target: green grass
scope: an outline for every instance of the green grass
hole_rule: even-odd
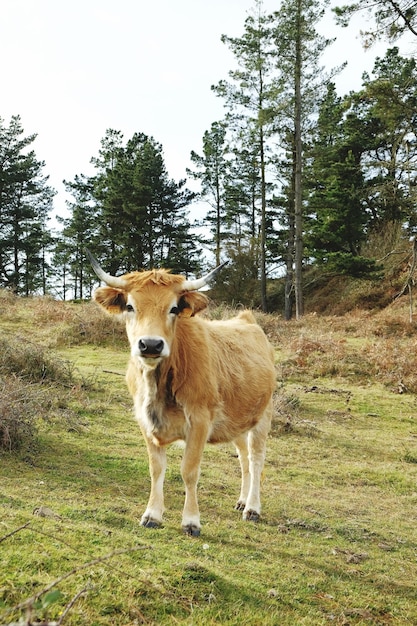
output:
[[[304,626],[378,624],[412,625],[417,623],[417,407],[414,394],[394,394],[389,386],[352,375],[334,377],[313,375],[298,364],[279,384],[281,398],[269,441],[263,484],[263,516],[260,524],[244,523],[233,507],[239,492],[238,463],[232,445],[205,448],[199,491],[203,528],[200,539],[183,536],[180,529],[184,493],[180,472],[181,448],[170,447],[166,485],[166,514],[162,530],[144,529],[138,524],[148,498],[149,484],[146,450],[135,422],[123,377],[128,353],[127,346],[60,345],[60,355],[73,361],[82,374],[95,382],[82,404],[75,393],[72,407],[76,420],[40,423],[35,444],[16,453],[0,453],[0,625],[26,618],[25,608],[14,608],[25,602],[32,605],[32,618],[58,620],[73,598],[74,602],[61,622],[76,626],[153,624]],[[292,355],[291,345],[280,345],[279,362]],[[42,601],[28,602],[50,586],[62,595],[41,594]],[[33,513],[46,506],[55,516],[42,517]],[[321,371],[320,351],[313,362],[315,372]],[[287,327],[290,333],[296,332],[296,323]]]

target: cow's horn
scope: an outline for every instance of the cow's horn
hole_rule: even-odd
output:
[[[185,280],[182,284],[182,290],[187,291],[192,291],[200,289],[205,286],[209,284],[215,277],[220,270],[229,262],[225,261],[210,272],[204,276],[198,279],[192,280]]]
[[[98,262],[87,248],[85,251],[94,271],[100,280],[104,282],[109,286],[121,289],[122,288],[126,287],[126,282],[124,279],[110,275],[101,268]]]

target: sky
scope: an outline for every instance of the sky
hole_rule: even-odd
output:
[[[49,175],[49,184],[58,191],[54,202],[56,214],[66,216],[66,196],[62,180],[73,180],[76,174],[93,174],[90,158],[97,155],[107,128],[121,131],[126,142],[136,131],[151,136],[162,145],[169,177],[177,181],[185,177],[191,150],[201,153],[203,133],[224,114],[223,102],[209,89],[236,67],[233,55],[221,41],[221,34],[238,37],[243,34],[245,19],[255,4],[253,0],[72,0],[0,0],[0,51],[1,65],[0,116],[7,126],[12,115],[20,115],[25,136],[36,132],[37,137],[32,146],[38,159],[45,161],[44,175]],[[323,34],[337,39],[322,61],[331,68],[347,60],[348,65],[335,81],[340,96],[360,87],[363,70],[371,72],[376,55],[385,56],[386,43],[365,53],[358,34],[362,24],[358,19],[347,29],[336,27],[333,16],[328,16],[321,27]],[[264,0],[264,8],[268,13],[279,9],[279,0]],[[195,189],[195,182],[190,181],[189,187]]]

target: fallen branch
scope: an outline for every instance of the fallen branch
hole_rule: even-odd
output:
[[[103,373],[106,373],[121,376],[125,376],[125,373],[115,371],[111,370],[103,369]]]
[[[54,581],[30,598],[24,601],[12,609],[10,610],[19,610],[28,607],[39,599],[43,595],[47,593],[63,581],[80,571],[106,561],[114,557],[131,552],[142,550],[149,549],[149,546],[136,546],[131,548],[116,550],[102,557],[99,557],[79,566],[75,567],[71,570]]]
[[[12,622],[6,625],[0,625],[3,626],[59,626],[59,623],[55,621],[51,621],[31,622],[26,621],[24,622],[21,621],[17,622]]]
[[[23,525],[4,536],[2,537],[0,537],[0,543],[4,541],[15,534],[25,529],[29,526],[31,522],[28,522]]]
[[[85,552],[74,546],[70,543],[62,539],[51,533],[46,532],[37,528],[32,527],[29,529],[37,533],[55,540],[58,540],[61,544],[66,546],[75,552],[84,556],[89,556]],[[106,563],[106,566],[109,570],[128,577],[134,578],[134,576],[125,570],[122,570],[116,566]],[[147,549],[151,549],[151,546],[138,546],[136,547],[130,549],[132,550]],[[129,552],[130,548],[125,551]]]
[[[88,591],[88,588],[85,588],[76,594],[65,609],[63,614],[58,622],[47,622],[49,621],[33,622],[31,619],[32,607],[41,597],[49,592],[55,587],[65,580],[77,573],[100,563],[104,563],[114,557],[136,551],[150,549],[152,546],[134,546],[129,548],[116,550],[106,555],[99,557],[81,565],[75,567],[65,574],[61,576],[26,600],[11,608],[6,610],[3,617],[10,613],[26,609],[29,616],[24,622],[11,623],[2,626],[60,626],[65,616],[79,597]],[[8,536],[25,528],[29,523],[9,534]]]
[[[91,587],[87,586],[76,594],[66,606],[57,624],[57,626],[61,626],[66,616],[79,598],[83,595],[86,594]]]
[[[389,256],[397,254],[402,254],[405,252],[401,250],[393,250],[389,252],[382,258],[376,260],[376,263],[380,263],[387,259]]]

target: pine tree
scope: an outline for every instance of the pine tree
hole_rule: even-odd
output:
[[[245,283],[251,287],[240,294],[234,292],[233,297],[242,302],[254,302],[259,263],[259,222],[257,206],[260,185],[258,161],[258,155],[253,141],[249,140],[247,129],[240,132],[227,133],[228,129],[226,120],[212,124],[210,131],[206,131],[203,137],[203,157],[192,151],[191,160],[196,167],[195,171],[187,170],[188,174],[201,182],[201,198],[207,200],[211,207],[204,221],[210,228],[214,241],[216,264],[221,263],[221,251],[234,261],[227,270],[227,291],[230,296],[230,286],[232,282],[239,287],[243,274],[250,279]],[[216,293],[221,297],[225,295],[218,286]],[[228,142],[232,133],[232,144]],[[234,272],[238,276],[235,282]]]
[[[226,125],[221,122],[214,122],[209,131],[205,131],[203,138],[203,154],[200,155],[194,151],[191,152],[191,160],[196,170],[187,169],[187,174],[201,183],[201,190],[200,197],[210,203],[211,209],[207,214],[205,221],[210,226],[214,239],[216,266],[221,263],[221,245],[223,234],[223,227],[226,207],[225,190],[228,173],[228,162],[226,158]]]
[[[305,150],[311,125],[311,119],[317,108],[317,97],[328,79],[319,64],[320,57],[331,41],[318,34],[317,25],[324,13],[326,2],[318,4],[312,0],[284,0],[279,11],[274,14],[274,39],[276,50],[275,54],[280,72],[280,81],[276,99],[277,116],[276,122],[281,128],[281,144],[289,159],[284,168],[283,174],[287,173],[287,187],[288,199],[286,205],[289,212],[287,216],[287,234],[294,239],[288,241],[287,254],[286,298],[291,298],[294,292],[297,319],[303,315],[304,305],[302,278],[304,251],[304,182]],[[287,319],[291,310],[290,302],[286,302],[285,310]]]
[[[321,105],[317,124],[315,141],[309,155],[312,162],[307,183],[311,190],[308,200],[309,216],[307,227],[306,241],[308,252],[317,262],[326,266],[327,271],[355,275],[363,275],[375,269],[373,263],[367,261],[360,256],[361,244],[366,240],[367,234],[368,218],[365,207],[364,193],[365,185],[361,159],[366,146],[366,136],[364,127],[356,117],[346,111],[349,107],[349,98],[343,99],[337,96],[334,83],[330,83]]]
[[[64,181],[67,192],[73,196],[74,202],[67,201],[67,206],[71,216],[65,219],[57,218],[62,223],[63,228],[54,250],[54,264],[56,269],[55,274],[57,281],[56,288],[62,295],[63,299],[66,299],[66,293],[70,290],[74,299],[83,299],[85,295],[85,287],[91,294],[92,274],[90,263],[85,258],[85,248],[89,247],[95,252],[97,247],[98,233],[98,219],[97,208],[92,195],[93,187],[91,180],[82,175],[76,175],[73,182]]]
[[[46,163],[37,160],[35,152],[29,148],[36,138],[35,134],[24,137],[20,116],[13,116],[8,127],[0,117],[0,285],[13,289],[17,293],[28,295],[37,291],[46,292],[46,252],[52,241],[47,229],[48,214],[52,209],[52,201],[55,191],[47,184],[48,178],[41,173]]]
[[[120,162],[124,157],[123,134],[113,129],[107,129],[105,135],[102,139],[98,157],[92,157],[91,162],[97,171],[89,180],[91,187],[91,195],[96,205],[98,218],[98,228],[97,235],[100,242],[100,251],[96,250],[99,256],[106,250],[107,261],[107,270],[114,275],[122,268],[127,270],[134,269],[123,264],[127,253],[123,248],[123,242],[119,242],[120,234],[120,225],[123,214],[123,185],[128,184],[120,174]]]
[[[397,228],[405,228],[413,235],[417,219],[415,207],[417,180],[417,138],[416,134],[417,114],[417,77],[415,60],[400,58],[397,47],[388,50],[384,58],[377,58],[372,75],[363,74],[363,89],[342,99],[336,96],[334,85],[330,86],[319,115],[316,138],[311,153],[311,191],[308,202],[310,215],[307,239],[310,254],[321,264],[325,264],[327,270],[359,276],[371,275],[376,269],[375,260],[362,257],[363,245],[374,231],[383,232],[390,223]]]
[[[367,208],[371,215],[374,227],[379,228],[385,223],[392,222],[416,224],[415,189],[417,178],[416,160],[417,156],[417,67],[416,60],[400,57],[398,47],[388,49],[384,58],[376,58],[371,78],[367,73],[363,77],[363,89],[352,98],[352,110],[367,131],[369,139],[367,149],[364,153],[363,160],[367,170],[366,178],[367,190]]]
[[[240,69],[228,72],[231,82],[223,80],[212,88],[218,96],[222,97],[229,112],[227,117],[228,129],[235,132],[241,141],[242,135],[246,131],[247,143],[251,142],[256,156],[251,162],[251,166],[256,165],[257,175],[251,179],[260,183],[256,191],[256,210],[259,222],[260,248],[260,262],[261,305],[263,310],[267,311],[266,278],[266,261],[267,185],[266,167],[267,163],[267,140],[272,127],[271,104],[273,85],[271,58],[271,45],[269,25],[270,18],[262,11],[262,3],[257,0],[254,13],[246,19],[244,34],[239,38],[233,38],[223,35],[222,40],[232,50]]]
[[[195,237],[191,236],[187,210],[195,195],[185,188],[185,181],[175,182],[168,177],[163,157],[162,147],[153,138],[137,132],[124,146],[122,133],[109,128],[102,140],[98,157],[91,159],[97,173],[89,178],[80,176],[66,186],[75,199],[69,205],[72,215],[64,224],[63,234],[69,243],[70,255],[64,255],[62,249],[57,250],[67,279],[68,268],[72,275],[73,288],[82,298],[84,286],[91,289],[91,272],[85,266],[84,248],[86,243],[99,258],[104,258],[103,265],[113,275],[144,268],[161,265],[180,272],[194,272],[199,266]]]

